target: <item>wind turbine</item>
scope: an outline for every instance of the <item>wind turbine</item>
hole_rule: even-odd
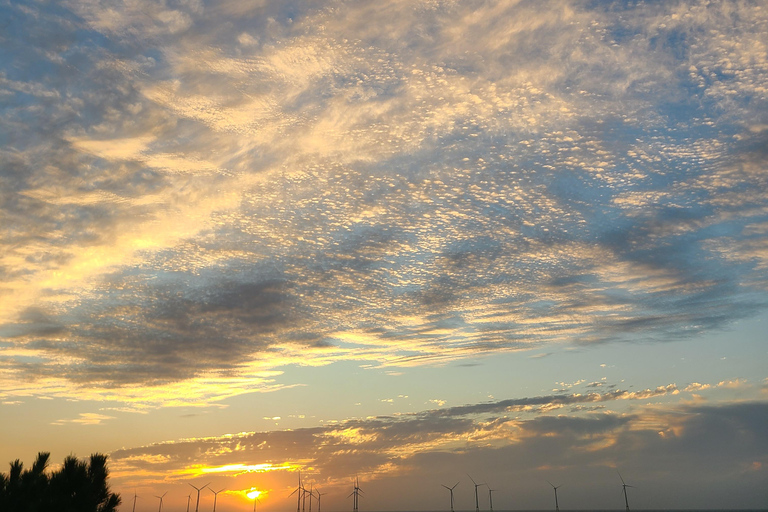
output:
[[[256,512],[256,502],[261,502],[258,500],[258,496],[255,496],[254,499],[253,512]]]
[[[210,491],[215,494],[214,495],[215,497],[214,496],[213,512],[215,512],[216,508],[217,497],[218,493],[222,492],[224,490],[223,488],[218,491],[213,491],[210,487],[209,490]]]
[[[455,488],[459,483],[458,481],[453,487],[449,487],[443,484],[441,484],[444,488],[448,489],[450,493],[450,506],[451,512],[454,512],[454,502],[453,491]]]
[[[189,512],[190,505],[191,499],[191,492],[188,496],[188,501],[187,508],[186,512]]]
[[[312,510],[312,499],[314,498],[313,487],[311,483],[310,488],[310,489],[308,493],[309,495],[309,512],[313,511]]]
[[[622,482],[622,490],[625,500],[626,512],[630,512],[630,509],[628,504],[628,500],[626,488],[629,487],[633,487],[635,486],[628,485],[626,484],[618,471],[617,472]]]
[[[317,489],[317,496],[318,508],[317,512],[320,512],[320,499],[322,495],[326,495],[328,493],[321,493],[320,494],[319,489]]]
[[[289,497],[293,495],[294,494],[298,493],[297,498],[297,512],[301,512],[302,496],[302,494],[304,489],[302,485],[301,476],[301,474],[299,470],[298,475],[299,479],[298,486],[289,496]]]
[[[300,497],[301,495],[301,512],[304,512],[306,507],[306,497],[308,492],[305,487],[304,488],[302,485]],[[311,505],[311,500],[310,502],[310,507]]]
[[[138,496],[136,493],[137,492],[134,492],[134,496],[132,512],[135,512],[136,503]]]
[[[493,511],[492,498],[492,493],[496,490],[489,488],[488,489],[489,493],[489,497],[490,511],[492,512]]]
[[[156,496],[154,497],[159,498],[159,507],[158,512],[160,512],[162,508],[163,500],[164,496],[167,494],[167,490],[162,496]]]
[[[555,485],[548,481],[548,482],[553,488],[555,497],[556,507],[556,512],[559,512],[559,507],[557,493],[557,489],[562,486],[553,486]]]
[[[354,489],[351,494],[346,497],[348,498],[353,496],[353,512],[358,512],[359,494],[363,492],[359,485],[359,481],[357,477],[354,484]]]
[[[210,485],[210,481],[209,483],[199,488],[191,484],[187,484],[194,488],[197,492],[197,496],[195,512],[198,512],[199,507],[200,491],[204,489]]]
[[[477,484],[472,478],[468,473],[467,475],[473,483],[475,487],[476,510],[476,512],[479,512],[479,503],[478,490],[479,489],[477,488],[485,484]]]

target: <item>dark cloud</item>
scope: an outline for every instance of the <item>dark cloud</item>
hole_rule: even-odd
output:
[[[601,414],[603,415],[592,416],[588,418],[572,417],[559,417],[548,416],[537,418],[526,423],[523,428],[526,434],[532,434],[537,436],[556,435],[562,436],[564,435],[571,436],[594,435],[617,430],[630,422],[633,419],[629,416],[620,417],[613,414]]]
[[[61,334],[65,332],[65,326],[39,308],[28,308],[19,315],[19,324],[5,326],[5,332],[2,336],[10,338],[29,336],[51,336]]]
[[[297,321],[292,310],[286,281],[267,279],[259,282],[235,281],[213,284],[210,291],[196,291],[187,294],[179,293],[175,287],[160,286],[145,290],[143,301],[152,296],[147,307],[127,307],[117,300],[118,305],[97,310],[89,309],[75,310],[75,323],[83,326],[78,329],[65,328],[64,323],[74,323],[37,310],[29,310],[24,317],[25,323],[17,326],[16,344],[36,350],[53,361],[60,355],[80,357],[85,362],[69,368],[54,364],[46,370],[47,362],[25,365],[25,372],[51,376],[60,372],[76,383],[110,382],[120,385],[135,383],[154,385],[189,378],[209,370],[236,370],[238,364],[256,353],[265,351],[274,341],[275,335]]]

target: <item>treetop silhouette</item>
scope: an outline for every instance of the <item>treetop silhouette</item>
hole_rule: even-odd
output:
[[[115,512],[121,501],[119,494],[113,493],[109,490],[108,479],[107,456],[102,454],[92,454],[89,459],[82,461],[71,455],[66,457],[60,470],[46,473],[51,453],[40,452],[30,469],[25,470],[21,461],[18,459],[10,463],[9,474],[0,473],[0,512],[46,512],[53,510],[64,512]]]

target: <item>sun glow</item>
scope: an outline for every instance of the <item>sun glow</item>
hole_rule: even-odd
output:
[[[272,471],[287,471],[294,470],[298,467],[289,463],[280,464],[276,465],[268,463],[262,464],[247,465],[241,464],[232,464],[221,466],[195,466],[187,468],[179,472],[179,474],[191,474],[196,476],[200,476],[208,474],[223,473],[233,473],[238,474],[251,473],[255,472],[260,473]]]
[[[264,492],[255,488],[251,488],[250,490],[244,491],[246,496],[250,499],[254,500],[260,497]]]

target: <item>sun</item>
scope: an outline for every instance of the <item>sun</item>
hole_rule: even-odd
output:
[[[245,492],[247,497],[250,499],[257,499],[264,492],[254,488],[251,488],[251,489]]]

